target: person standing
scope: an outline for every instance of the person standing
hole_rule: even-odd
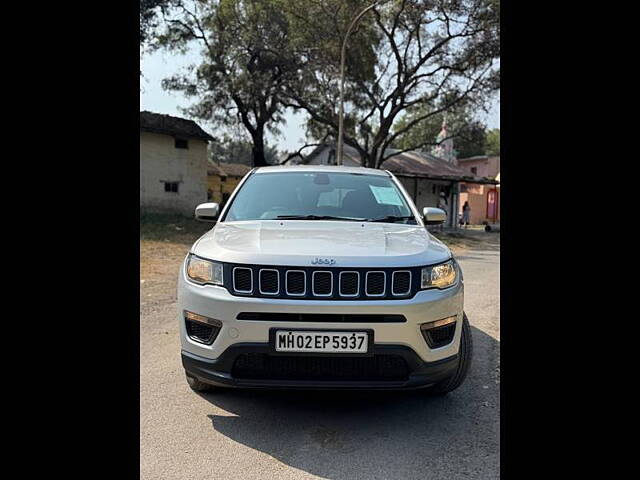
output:
[[[463,206],[462,222],[465,228],[470,224],[470,217],[471,209],[467,200],[465,202]]]

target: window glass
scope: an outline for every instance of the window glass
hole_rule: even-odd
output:
[[[389,176],[335,172],[274,172],[254,174],[247,179],[232,202],[225,219],[227,221],[278,219],[282,216],[326,216],[347,217],[351,219],[376,219],[388,216],[412,217],[401,221],[415,224],[416,220],[401,192]]]

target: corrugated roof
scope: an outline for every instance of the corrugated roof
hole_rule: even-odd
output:
[[[410,151],[395,155],[383,162],[381,168],[390,171],[396,175],[444,180],[463,181],[471,183],[497,183],[492,179],[484,177],[476,177],[469,174],[461,168],[445,160],[425,152]],[[355,162],[360,163],[360,156],[357,150],[351,146],[344,144],[343,155],[349,158]],[[305,160],[304,164],[320,153],[321,147],[314,150]],[[385,157],[400,150],[394,149],[386,149]],[[322,148],[328,148],[334,146],[325,144]]]
[[[457,160],[458,162],[462,162],[482,160],[487,160],[493,158],[498,158],[501,156],[499,155],[477,155],[475,156],[463,158],[458,158]]]
[[[188,139],[193,138],[209,141],[215,140],[214,138],[197,125],[194,121],[178,117],[146,111],[140,112],[140,130],[149,132],[169,135]]]
[[[454,178],[468,176],[464,170],[449,162],[425,152],[410,151],[395,155],[384,162],[381,167],[390,171],[396,174],[409,174],[419,176],[423,176],[447,178]],[[399,150],[389,149],[384,154],[389,155]]]

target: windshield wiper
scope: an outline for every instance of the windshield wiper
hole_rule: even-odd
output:
[[[275,218],[278,219],[301,220],[333,220],[356,221],[364,221],[367,219],[363,218],[347,217],[324,215],[280,215]]]
[[[399,216],[389,215],[384,217],[372,219],[368,219],[365,221],[370,222],[393,222],[401,220],[408,220],[412,219],[416,220],[414,216]]]

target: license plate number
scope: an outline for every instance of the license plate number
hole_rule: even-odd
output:
[[[278,352],[308,352],[331,353],[367,353],[368,343],[368,334],[365,332],[357,332],[303,331],[277,330],[275,337],[275,350]]]

